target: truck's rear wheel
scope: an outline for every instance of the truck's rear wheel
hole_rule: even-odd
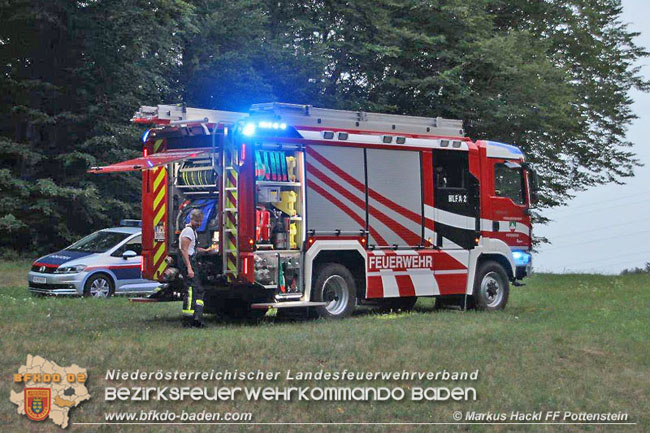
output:
[[[351,315],[355,308],[356,304],[356,289],[353,276],[345,266],[335,263],[331,263],[323,266],[317,271],[316,282],[313,289],[314,290],[313,299],[317,302],[326,302],[328,305],[316,307],[316,310],[319,316],[332,319],[340,319]]]
[[[494,261],[485,261],[479,266],[474,283],[473,300],[477,309],[482,310],[500,310],[505,308],[509,294],[509,284],[507,274],[501,265]]]

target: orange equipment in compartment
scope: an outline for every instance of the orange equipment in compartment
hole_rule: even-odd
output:
[[[270,241],[271,234],[270,217],[270,212],[263,207],[256,209],[256,242],[269,243]]]

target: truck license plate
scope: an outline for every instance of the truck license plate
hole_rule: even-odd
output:
[[[32,280],[35,283],[42,283],[42,284],[46,283],[46,278],[42,277],[33,277]]]

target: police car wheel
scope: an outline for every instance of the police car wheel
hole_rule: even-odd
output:
[[[474,285],[473,300],[477,309],[482,310],[500,310],[505,308],[509,294],[509,284],[507,275],[504,269],[499,263],[492,261],[486,261],[479,266]]]
[[[354,310],[356,305],[356,289],[354,279],[351,273],[345,266],[335,263],[331,263],[324,266],[317,271],[316,282],[314,286],[314,301],[319,302],[327,302],[327,305],[316,307],[316,311],[320,317],[332,319],[339,319],[350,316]]]
[[[86,297],[107,298],[113,295],[114,291],[114,285],[112,279],[108,275],[104,274],[95,274],[90,277],[86,282],[84,288],[84,296]]]

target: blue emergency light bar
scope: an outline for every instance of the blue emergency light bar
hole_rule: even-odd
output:
[[[241,131],[244,136],[250,137],[254,135],[258,129],[269,131],[274,130],[286,130],[287,126],[286,123],[275,122],[269,121],[260,121],[258,122],[247,122],[241,127]]]
[[[142,227],[142,222],[141,220],[131,219],[122,219],[119,224],[120,226],[125,227]]]

